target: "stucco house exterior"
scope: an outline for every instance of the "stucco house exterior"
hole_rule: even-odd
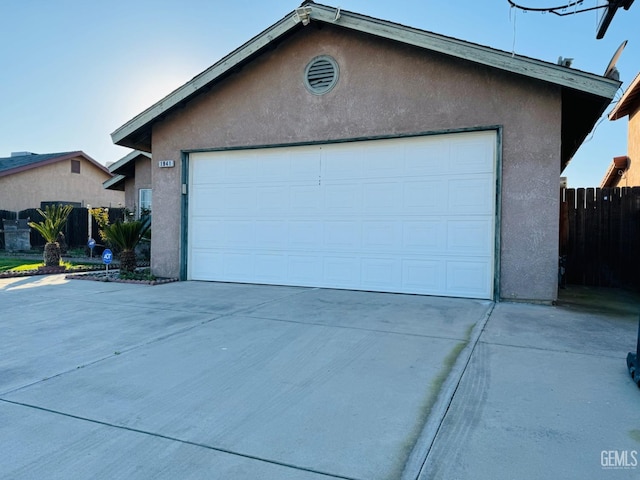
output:
[[[108,169],[81,151],[59,153],[39,154],[28,152],[13,152],[10,157],[0,158],[0,209],[16,212],[30,208],[38,208],[47,203],[65,203],[80,207],[88,204],[94,206],[116,206],[124,202],[123,192],[103,190],[102,183],[113,176]]]
[[[155,275],[202,280],[310,286],[476,298],[552,302],[557,296],[559,207],[558,196],[559,175],[610,102],[620,84],[616,80],[323,5],[307,2],[111,134],[115,144],[153,153],[154,229],[151,266]]]
[[[152,206],[151,159],[151,155],[145,152],[134,150],[114,163],[108,166],[109,171],[115,176],[102,184],[106,190],[123,191],[125,199],[124,204],[128,210],[134,213],[139,218],[141,214],[151,214]]]
[[[622,155],[614,158],[605,175],[601,183],[601,187],[625,187],[640,186],[640,72],[631,83],[610,113],[608,118],[613,121],[628,117],[628,132],[627,155]]]

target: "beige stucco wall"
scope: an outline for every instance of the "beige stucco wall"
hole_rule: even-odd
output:
[[[139,189],[152,189],[151,168],[151,159],[145,157],[141,157],[135,161],[135,177],[127,177],[125,181],[125,205],[129,210],[138,212],[139,208]]]
[[[90,162],[78,157],[81,162],[80,174],[71,173],[71,163],[70,159],[42,166],[4,177],[0,177],[0,209],[12,211],[18,211],[30,208],[39,208],[42,201],[54,201],[77,202],[83,205],[114,207],[124,202],[124,192],[103,189],[102,183],[111,177],[107,174]]]
[[[628,137],[627,154],[630,160],[629,163],[629,169],[619,183],[618,186],[640,186],[640,104],[637,110],[629,116],[628,123]]]
[[[156,275],[177,276],[180,266],[181,172],[181,150],[237,146],[280,144],[382,135],[442,131],[452,129],[503,125],[502,152],[501,246],[500,295],[508,299],[551,301],[556,298],[558,245],[558,180],[560,169],[561,98],[559,88],[411,47],[328,26],[318,29],[313,24],[241,70],[216,88],[154,126],[152,150],[155,160],[176,160],[176,169],[158,169],[155,161],[152,168],[154,211],[154,233],[152,268]],[[314,96],[307,92],[302,82],[305,65],[314,57],[323,54],[334,56],[340,66],[340,81],[328,95]]]

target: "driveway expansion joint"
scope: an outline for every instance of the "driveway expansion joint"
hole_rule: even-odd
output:
[[[463,376],[468,367],[476,347],[495,308],[495,304],[493,302],[482,318],[471,330],[466,345],[459,354],[446,379],[430,411],[425,424],[406,462],[402,473],[401,480],[418,480],[422,475],[426,466],[434,444],[456,393],[460,385]]]
[[[328,478],[340,480],[364,480],[354,477],[350,477],[293,464],[242,453],[227,449],[213,446],[198,442],[191,441],[157,433],[140,429],[119,425],[104,421],[76,415],[22,402],[18,402],[6,399],[0,397],[0,402],[10,404],[16,406],[33,409],[44,412],[94,424],[138,434],[146,435],[156,438],[178,443],[197,447],[225,454],[236,456],[255,461],[262,462],[283,467],[324,476]]]

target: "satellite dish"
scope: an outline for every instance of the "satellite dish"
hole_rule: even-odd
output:
[[[626,39],[618,48],[614,54],[605,71],[604,76],[615,80],[619,80],[619,73],[616,67],[616,64],[622,52],[626,46],[628,41]]]

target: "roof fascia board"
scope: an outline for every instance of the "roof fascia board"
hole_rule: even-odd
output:
[[[117,175],[103,182],[103,185],[102,183],[104,189],[110,189],[115,186],[124,181],[126,177],[122,175]]]
[[[300,20],[295,18],[295,12],[292,12],[275,24],[268,28],[191,80],[116,130],[111,134],[112,142],[116,144],[137,130],[155,119],[160,115],[194,94],[200,89],[230,70],[275,40],[296,27]]]
[[[487,47],[419,30],[382,20],[342,11],[336,21],[336,9],[318,4],[311,6],[311,19],[346,27],[362,32],[412,45],[478,63],[582,91],[606,98],[612,99],[620,86],[620,82],[593,74],[560,66],[534,59],[521,57]]]
[[[630,113],[629,108],[633,98],[640,93],[640,72],[635,78],[619,100],[618,101],[615,106],[609,114],[609,120],[616,120],[624,117]]]
[[[136,158],[141,155],[150,159],[153,157],[149,154],[138,150],[133,150],[125,156],[120,159],[109,166],[108,169],[112,174],[118,169],[123,167]]]

